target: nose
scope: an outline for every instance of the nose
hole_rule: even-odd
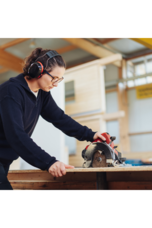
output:
[[[59,86],[58,85],[58,82],[57,82],[52,85],[55,87]]]

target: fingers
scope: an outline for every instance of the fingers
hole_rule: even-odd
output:
[[[60,169],[58,171],[58,177],[61,177],[63,175]]]
[[[102,141],[106,141],[106,138],[100,134],[102,133],[100,132],[96,132],[96,133],[93,138],[95,139],[93,140],[97,140],[99,137]]]
[[[62,175],[65,175],[66,173],[66,172],[65,168],[61,170]]]
[[[65,166],[64,163],[61,163],[60,171],[62,175],[62,176],[66,174]]]
[[[104,141],[106,141],[105,137],[101,135],[100,135],[97,137]]]
[[[49,173],[50,173],[55,177],[60,177],[66,174],[66,169],[65,171],[66,168],[64,163],[60,162],[55,162],[49,169]],[[69,168],[73,168],[73,166],[69,166]]]
[[[75,167],[70,165],[66,165],[65,163],[65,168],[70,169],[74,169]]]

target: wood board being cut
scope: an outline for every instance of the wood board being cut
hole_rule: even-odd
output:
[[[118,167],[96,168],[82,168],[66,169],[66,175],[59,177],[54,177],[46,171],[38,170],[17,170],[9,171],[8,178],[13,188],[13,189],[28,190],[95,190],[99,189],[106,190],[131,190],[152,189],[152,166],[134,166],[130,167]]]

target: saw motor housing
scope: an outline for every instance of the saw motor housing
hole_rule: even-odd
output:
[[[114,145],[113,141],[114,141],[116,137],[112,137],[107,133],[102,133],[102,134],[106,139],[106,141],[105,142],[98,139],[93,142],[85,148],[82,152],[82,156],[84,159],[85,160],[82,167],[84,168],[95,167],[113,167],[118,165],[123,164],[126,159],[121,157],[121,153],[117,151],[115,146]]]

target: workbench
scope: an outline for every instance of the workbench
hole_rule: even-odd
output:
[[[10,182],[14,190],[17,189],[40,190],[108,190],[135,190],[152,189],[152,166],[134,166],[130,167],[117,167],[95,168],[82,168],[66,169],[66,175],[57,178],[53,176],[46,171],[38,170],[17,170],[9,171],[8,175],[8,179]]]

